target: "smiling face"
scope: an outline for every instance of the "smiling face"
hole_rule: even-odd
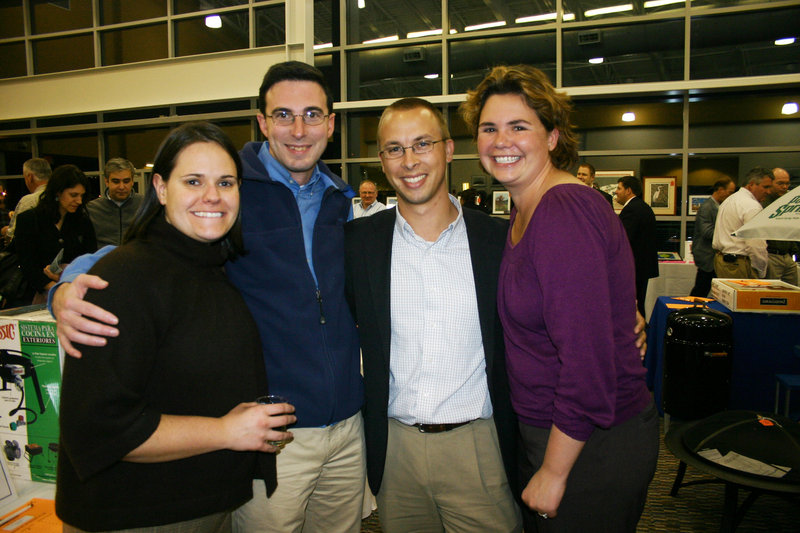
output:
[[[508,188],[527,183],[552,167],[548,153],[555,147],[558,137],[558,130],[547,131],[532,108],[528,106],[522,95],[516,94],[496,94],[489,97],[484,104],[478,123],[477,146],[481,163],[486,171]]]
[[[73,187],[65,189],[58,195],[59,209],[62,216],[67,213],[75,213],[83,202],[83,197],[86,191],[83,185],[79,184]]]
[[[233,225],[237,217],[239,208],[239,191],[235,162],[222,147],[213,142],[202,142],[189,145],[181,151],[169,179],[165,182],[160,174],[153,175],[153,181],[160,203],[165,206],[166,218],[169,223],[187,236],[202,242],[214,242],[224,237]]]
[[[329,115],[321,124],[312,126],[306,125],[300,117],[295,117],[292,126],[283,126],[275,124],[271,117],[258,113],[257,118],[260,129],[268,140],[270,154],[287,169],[294,180],[301,185],[307,183],[312,175],[314,168],[325,150],[328,138],[333,134],[335,116],[327,107],[325,92],[319,84],[309,81],[282,81],[273,85],[266,91],[265,100],[266,114],[271,115],[277,111],[284,111],[296,115],[315,110]]]
[[[130,170],[121,170],[116,172],[112,172],[105,178],[105,182],[110,199],[119,202],[125,201],[131,194],[133,183],[133,179]]]
[[[431,152],[416,155],[411,148],[406,148],[404,154],[396,159],[387,159],[382,153],[381,162],[383,171],[398,195],[398,202],[402,208],[402,203],[417,205],[425,204],[434,199],[447,199],[447,190],[445,182],[446,166],[452,159],[454,148],[454,142],[449,139],[442,142],[436,142]],[[382,117],[379,127],[378,135],[381,151],[392,145],[408,147],[419,141],[438,141],[442,139],[443,133],[435,116],[427,108],[420,107],[404,110],[391,110]]]
[[[591,171],[590,168],[584,165],[580,165],[575,176],[588,186],[592,186],[594,179],[594,175]]]
[[[370,182],[362,182],[359,188],[359,195],[361,199],[361,205],[365,208],[375,202],[377,198],[377,189],[375,184]]]

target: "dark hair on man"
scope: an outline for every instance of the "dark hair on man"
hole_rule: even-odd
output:
[[[586,162],[583,162],[579,164],[579,168],[582,167],[587,167],[589,170],[591,175],[594,176],[596,173],[595,167],[591,164]]]
[[[774,175],[772,170],[768,168],[759,166],[753,168],[747,173],[742,181],[741,180],[740,186],[743,187],[750,184],[759,185],[763,179],[767,178],[770,179],[774,179]]]
[[[26,161],[23,165],[23,171],[27,170],[35,175],[37,180],[42,181],[48,181],[52,174],[52,170],[48,161],[42,158],[33,158]]]
[[[494,67],[475,89],[467,92],[467,100],[460,105],[459,110],[465,122],[472,132],[473,138],[477,139],[480,116],[487,99],[493,95],[517,94],[522,96],[527,104],[536,114],[547,132],[557,129],[559,134],[555,148],[549,152],[551,162],[556,168],[566,171],[573,167],[578,158],[577,137],[569,118],[572,108],[571,100],[566,93],[556,91],[546,74],[535,67],[522,65]]]
[[[105,178],[109,177],[111,173],[114,173],[127,170],[131,172],[131,177],[134,176],[136,171],[134,165],[126,159],[120,157],[116,157],[108,160],[105,165],[103,174]]]
[[[85,206],[87,200],[89,188],[89,183],[88,179],[85,175],[77,166],[70,164],[66,164],[58,167],[54,170],[45,188],[35,209],[48,220],[52,221],[54,224],[60,220],[61,216],[59,208],[59,197],[62,192],[68,189],[81,185],[85,188],[82,197],[82,203],[75,214],[86,215],[86,210]]]
[[[428,110],[433,114],[437,121],[441,131],[441,135],[442,139],[450,139],[450,132],[445,119],[440,109],[425,99],[414,97],[408,97],[397,100],[385,108],[380,118],[378,129],[378,143],[381,144],[380,133],[382,124],[389,113],[395,111],[406,111],[414,109],[423,108]]]
[[[643,190],[641,181],[637,178],[633,176],[625,176],[618,179],[618,183],[622,183],[623,188],[629,188],[635,196],[640,196],[643,194]]]
[[[712,192],[716,192],[718,190],[723,189],[727,189],[729,185],[733,180],[729,177],[725,177],[718,179],[720,180],[715,181],[712,187]]]
[[[220,146],[231,158],[235,164],[237,180],[241,183],[242,165],[238,152],[229,137],[216,125],[206,122],[190,122],[173,129],[161,143],[155,157],[151,175],[148,179],[142,203],[123,239],[123,243],[146,236],[150,224],[164,212],[164,207],[160,202],[152,179],[157,173],[167,184],[177,163],[178,158],[185,148],[196,143],[214,143]],[[233,226],[223,240],[229,259],[244,252],[241,225],[241,214],[239,213]]]
[[[326,96],[327,113],[331,113],[333,109],[333,97],[331,91],[323,74],[320,70],[309,64],[297,61],[287,61],[272,65],[266,73],[260,86],[257,100],[259,111],[265,116],[267,115],[266,106],[266,92],[274,85],[283,81],[308,81],[316,83],[321,86]]]

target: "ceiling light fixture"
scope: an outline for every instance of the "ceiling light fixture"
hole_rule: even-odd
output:
[[[553,13],[549,13],[531,16],[522,17],[515,19],[515,24],[521,24],[535,22],[551,20],[555,20],[558,14],[554,12]]]
[[[222,28],[222,23],[220,15],[210,15],[205,17],[205,24],[208,28],[217,29]]]
[[[681,4],[685,3],[685,0],[649,0],[644,2],[643,6],[647,9],[652,8],[675,4]]]
[[[424,75],[424,78],[429,79],[437,79],[439,78],[439,74],[438,73],[434,73],[432,74],[428,74]]]
[[[365,7],[365,0],[358,0],[357,5],[358,8],[360,9],[364,9]]]
[[[623,5],[610,6],[602,8],[588,10],[584,12],[584,17],[590,17],[621,12],[629,11],[633,10],[633,4],[625,4]]]
[[[794,44],[796,39],[793,37],[789,37],[785,38],[776,39],[773,43],[777,46],[781,46]]]
[[[504,26],[506,25],[506,21],[498,21],[480,24],[470,26],[466,26],[464,29],[465,32],[471,31],[475,31],[497,27]]]
[[[395,41],[399,40],[399,39],[398,35],[394,35],[392,36],[391,36],[379,38],[363,41],[362,44],[372,44],[388,42]]]
[[[312,49],[316,50],[328,48],[332,48],[333,44],[330,42],[326,43],[323,43],[314,45]]]
[[[591,64],[601,64],[604,62],[604,58],[602,57],[594,57],[596,58],[591,58],[587,61]]]
[[[782,107],[781,113],[784,115],[790,115],[798,113],[798,104],[795,102],[786,102]]]
[[[415,32],[408,33],[406,37],[410,39],[414,38],[430,36],[441,35],[442,33],[442,29],[434,29],[432,30],[427,30]]]
[[[631,122],[635,121],[636,118],[634,113],[632,112],[626,112],[622,114],[621,120],[624,122]]]

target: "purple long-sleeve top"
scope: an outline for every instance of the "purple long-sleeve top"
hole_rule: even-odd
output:
[[[642,411],[651,401],[645,382],[645,371],[635,344],[635,274],[632,254],[623,225],[603,197],[582,184],[560,184],[546,192],[536,209],[521,240],[512,246],[509,232],[500,273],[498,296],[499,313],[504,329],[512,402],[521,422],[548,429],[554,424],[563,432],[574,439],[587,441],[594,429],[616,426]]]

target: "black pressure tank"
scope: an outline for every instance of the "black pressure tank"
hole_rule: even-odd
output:
[[[664,412],[678,419],[691,420],[703,418],[726,409],[729,403],[732,360],[732,318],[726,314],[700,305],[675,311],[667,316],[664,349],[663,400]]]

